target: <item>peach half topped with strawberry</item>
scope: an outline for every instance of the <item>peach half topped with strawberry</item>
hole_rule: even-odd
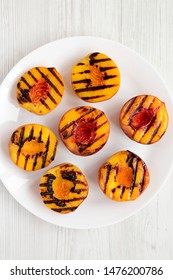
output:
[[[128,137],[137,142],[144,144],[151,144],[159,141],[164,134],[167,128],[168,124],[168,114],[165,105],[165,103],[160,100],[156,97],[151,95],[140,95],[135,97],[134,97],[127,101],[122,108],[120,112],[120,124],[122,129]]]
[[[54,109],[60,102],[62,98],[64,90],[64,82],[62,77],[56,69],[52,67],[51,68],[41,67],[34,67],[22,75],[17,84],[17,100],[20,106],[31,112],[32,112],[38,115],[43,115],[48,113]]]
[[[109,135],[110,127],[109,122],[104,112],[100,110],[93,107],[87,106],[82,106],[80,107],[72,108],[64,114],[60,121],[59,126],[59,132],[62,140],[68,149],[75,154],[85,156],[91,155],[99,151],[106,143],[108,139]]]

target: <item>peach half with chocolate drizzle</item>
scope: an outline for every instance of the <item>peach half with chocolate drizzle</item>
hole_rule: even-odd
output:
[[[99,151],[106,143],[109,137],[110,127],[108,119],[103,111],[100,110],[93,107],[87,106],[82,106],[80,107],[72,108],[63,115],[60,121],[59,126],[59,133],[63,142],[70,151],[77,155],[86,156],[91,155]]]
[[[99,172],[98,178],[100,187],[104,194],[108,197],[113,200],[120,201],[128,201],[137,199],[143,192],[147,187],[150,181],[150,177],[148,169],[144,161],[140,157],[133,153],[127,150],[118,152],[112,156],[100,167]]]
[[[98,102],[107,100],[113,97],[117,92],[120,86],[120,73],[118,67],[112,59],[106,55],[98,52],[95,52],[88,55],[84,58],[80,60],[77,64],[73,66],[72,71],[71,78],[72,82],[72,86],[78,97],[85,101],[90,102]]]
[[[151,95],[140,95],[132,98],[125,103],[120,112],[120,124],[122,129],[128,137],[137,142],[144,144],[151,144],[159,141],[164,134],[167,128],[168,124],[168,114],[165,105],[165,103],[160,100],[156,97]]]
[[[34,67],[22,75],[17,84],[17,100],[20,106],[31,112],[32,112],[38,115],[43,115],[48,113],[52,111],[60,102],[62,98],[64,91],[64,82],[62,77],[58,71],[54,67],[49,68],[43,67]]]
[[[58,143],[57,137],[55,135],[48,127],[38,124],[27,124],[17,128],[12,134],[9,143],[9,151],[12,161],[19,167],[27,171],[34,171],[45,167],[49,165],[54,159],[56,154]]]
[[[66,214],[75,211],[83,201],[87,198],[88,192],[88,184],[85,176],[80,169],[76,166],[70,163],[63,163],[56,166],[45,172],[40,181],[40,193],[43,201],[46,206],[52,210],[57,212],[61,214]]]

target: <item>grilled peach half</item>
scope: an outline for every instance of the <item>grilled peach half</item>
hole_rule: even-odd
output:
[[[90,102],[98,102],[107,100],[113,97],[117,92],[120,86],[120,73],[118,67],[112,59],[106,55],[98,52],[95,52],[88,55],[84,58],[80,60],[77,64],[73,66],[71,75],[72,85],[73,88],[78,97],[85,101]]]
[[[86,198],[88,194],[88,184],[85,176],[80,169],[76,166],[70,163],[63,163],[56,166],[45,172],[40,181],[40,193],[43,201],[46,206],[52,210],[57,212],[61,214],[66,214],[76,210],[79,206]]]
[[[120,112],[120,126],[127,136],[133,140],[142,144],[151,144],[156,142],[160,140],[164,134],[167,128],[168,124],[168,114],[166,108],[165,103],[160,100],[156,97],[151,95],[140,95],[135,97],[134,97],[127,101],[122,108]]]
[[[147,187],[150,181],[150,177],[148,169],[144,161],[140,157],[133,153],[127,150],[118,152],[112,156],[101,166],[99,170],[99,174],[98,178],[100,187],[104,194],[108,197],[113,200],[120,201],[129,201],[137,199],[144,191]]]
[[[43,67],[34,67],[22,75],[19,80],[17,84],[17,90],[16,95],[18,103],[20,106],[29,111],[38,115],[43,115],[48,113],[52,111],[60,102],[62,98],[64,91],[64,82],[62,77],[58,71],[54,67],[49,68]]]
[[[66,112],[62,117],[59,124],[59,133],[63,142],[69,150],[73,153],[78,155],[85,156],[91,155],[99,151],[106,143],[109,137],[110,127],[108,119],[103,111],[100,110],[93,107],[86,106],[79,107],[73,108]]]
[[[58,142],[57,138],[53,132],[47,127],[39,124],[27,124],[17,128],[12,134],[11,138],[9,142],[9,151],[12,161],[19,167],[27,171],[34,171],[43,168],[47,166],[54,160],[57,149]]]

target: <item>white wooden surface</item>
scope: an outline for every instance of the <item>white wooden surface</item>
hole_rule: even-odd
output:
[[[10,69],[24,56],[36,48],[48,42],[68,36],[87,35],[103,37],[122,43],[137,51],[152,63],[159,71],[172,92],[173,90],[173,0],[167,0],[40,0],[0,0],[0,82],[4,78]],[[21,207],[11,196],[0,182],[0,259],[173,259],[173,173],[164,187],[156,198],[145,208],[132,217],[120,223],[100,229],[88,230],[75,230],[58,227],[47,223],[34,216]],[[162,161],[158,159],[159,168],[162,168]]]

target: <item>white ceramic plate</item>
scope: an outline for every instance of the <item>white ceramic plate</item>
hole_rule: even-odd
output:
[[[173,153],[172,144],[173,122],[172,113],[173,103],[172,99],[164,82],[156,71],[147,61],[130,49],[120,44],[105,39],[90,37],[71,37],[50,43],[32,52],[21,60],[8,74],[2,84],[0,90],[0,176],[3,183],[14,198],[24,207],[32,213],[46,221],[58,225],[70,228],[94,228],[113,224],[128,217],[143,207],[154,197],[166,180],[173,164]],[[94,155],[87,157],[76,156],[68,151],[60,139],[57,129],[60,117],[69,109],[80,105],[90,105],[98,108],[104,111],[108,117],[111,124],[111,131],[109,139],[106,145],[99,152]],[[127,149],[130,150],[140,156],[146,163],[149,169],[151,178],[150,185],[146,190],[136,201],[119,203],[111,200],[105,196],[99,188],[97,180],[99,167],[104,162],[113,154],[118,151]],[[117,64],[120,70],[121,76],[121,87],[117,94],[111,99],[107,101],[99,103],[88,103],[79,99],[72,90],[70,78],[71,70],[73,65],[89,53],[97,51],[104,53],[112,58]],[[170,117],[168,130],[160,141],[151,145],[145,145],[139,144],[129,139],[121,130],[118,121],[120,108],[129,98],[143,93],[151,94],[156,96],[165,102]],[[88,197],[79,207],[75,212],[65,215],[59,214],[47,208],[43,203],[39,193],[39,182],[43,173],[50,168],[62,162],[70,162],[78,166],[85,174],[89,183],[89,193]],[[27,172],[22,170],[14,165],[9,156],[8,149],[8,142],[13,131],[19,126],[28,123],[40,123],[48,126],[55,132],[59,140],[59,148],[54,161],[46,169],[33,172]],[[65,91],[63,99],[57,108],[47,115],[43,116],[37,116],[19,107],[16,101],[15,96],[16,83],[19,77],[26,71],[35,66],[56,67],[65,79]]]

